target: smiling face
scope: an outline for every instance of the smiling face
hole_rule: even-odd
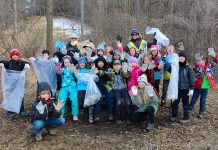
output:
[[[115,60],[119,60],[120,58],[120,56],[116,54],[113,56]]]
[[[142,89],[147,85],[145,83],[140,81],[139,83],[138,81],[138,87]]]
[[[82,68],[80,69],[85,68],[86,64],[83,62],[82,61],[79,65],[79,68]]]
[[[121,69],[121,65],[119,64],[114,64],[113,67],[115,71],[119,71]]]
[[[137,39],[139,36],[139,34],[133,34],[130,36],[134,39]]]
[[[67,68],[69,68],[71,64],[71,62],[67,59],[65,59],[64,62],[64,66]]]
[[[102,61],[98,61],[97,66],[98,64],[98,67],[102,68],[104,66],[104,62]]]
[[[45,91],[40,92],[39,97],[42,99],[48,101],[46,100],[50,99],[51,95],[50,91],[45,90]]]
[[[136,54],[136,50],[134,48],[130,48],[130,54],[131,56],[135,56]]]
[[[158,51],[156,50],[152,50],[151,52],[153,56],[157,55]]]
[[[151,62],[148,56],[145,56],[144,59],[144,64],[149,64]]]
[[[20,58],[16,55],[13,55],[12,58],[12,59],[16,61]]]

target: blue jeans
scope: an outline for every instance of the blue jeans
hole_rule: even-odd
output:
[[[33,131],[36,133],[40,133],[43,129],[43,128],[51,126],[55,125],[53,126],[60,126],[64,124],[65,122],[65,118],[61,117],[59,118],[54,118],[44,121],[46,120],[34,120],[32,124],[33,126]]]
[[[121,90],[113,90],[116,102],[116,120],[120,120],[121,118],[121,107],[122,99],[120,98],[123,98],[125,103],[125,119],[128,120],[130,119],[131,111],[131,102],[128,91],[126,90],[128,89],[123,89]]]
[[[183,107],[184,118],[185,116],[186,118],[189,112],[189,107],[190,109],[189,104],[189,96],[187,95],[189,92],[189,90],[183,90],[179,89],[178,94],[178,99],[173,102],[172,105],[172,117],[176,117],[178,112],[178,107],[181,99],[182,99]]]
[[[23,111],[24,113],[24,98],[22,101],[20,110],[19,114],[20,116]],[[8,118],[12,118],[14,116],[14,112],[8,111],[7,112],[7,116]]]
[[[112,90],[108,92],[106,88],[103,86],[98,86],[99,90],[100,90],[101,94],[106,96],[108,107],[108,113],[111,114],[113,113],[114,105],[114,94]],[[94,106],[94,110],[93,111],[94,113],[99,115],[101,111],[101,103],[103,99],[102,97],[101,100],[97,102]]]
[[[206,98],[208,94],[208,89],[197,89],[195,88],[192,98],[190,104],[190,110],[193,110],[194,106],[198,99],[201,94],[200,101],[200,110],[198,111],[204,111],[205,110],[206,102]]]

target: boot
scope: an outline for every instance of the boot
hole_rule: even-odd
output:
[[[203,118],[204,114],[204,110],[200,110],[198,116],[198,118]]]
[[[154,129],[154,123],[148,123],[148,124],[145,130],[148,131],[150,131]]]
[[[93,107],[90,107],[89,110],[89,123],[92,123],[90,124],[94,123],[93,112]]]

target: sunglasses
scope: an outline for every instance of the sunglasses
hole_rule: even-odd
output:
[[[73,37],[70,39],[78,39],[74,37]]]

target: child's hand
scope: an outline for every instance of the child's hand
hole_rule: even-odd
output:
[[[191,96],[192,96],[194,92],[194,90],[189,90],[189,93],[186,95]]]
[[[149,63],[148,69],[151,70],[155,68],[155,66],[154,61],[153,61]]]
[[[33,57],[28,58],[31,60],[29,61],[35,61],[37,59]]]
[[[30,65],[29,64],[25,64],[24,69],[28,69],[29,70],[30,69]]]
[[[214,57],[216,56],[216,54],[214,50],[214,48],[208,48],[208,55]]]
[[[94,63],[91,67],[92,70],[95,70],[96,68],[95,64]]]
[[[60,111],[64,104],[63,100],[62,102],[58,102],[57,106],[54,102],[53,105],[55,107],[56,111],[60,112]]]
[[[132,93],[135,97],[136,96],[138,92],[138,90],[136,86],[133,86],[131,87]]]
[[[143,64],[140,68],[142,72],[145,72],[147,70],[148,66],[147,64]]]
[[[0,63],[0,67],[3,67],[5,65],[2,63]]]
[[[162,60],[159,64],[158,69],[163,69],[164,65],[164,62]]]
[[[128,69],[128,65],[125,61],[122,66],[122,68],[123,72],[127,73]]]

